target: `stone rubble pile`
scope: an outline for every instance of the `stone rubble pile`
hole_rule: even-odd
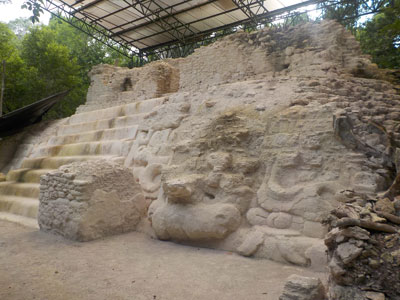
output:
[[[332,211],[326,221],[331,229],[325,239],[330,260],[329,265],[330,274],[329,291],[330,299],[375,299],[400,299],[400,280],[399,276],[400,258],[400,197],[389,198],[383,197],[373,198],[364,194],[358,194],[351,191],[346,191],[348,201]]]

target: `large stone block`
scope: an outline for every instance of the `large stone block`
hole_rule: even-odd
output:
[[[240,224],[241,218],[240,213],[236,207],[230,204],[212,204],[208,205],[202,204],[196,205],[166,204],[159,201],[154,201],[151,208],[152,225],[158,238],[163,239],[168,239],[188,241],[205,240],[217,240],[225,238],[228,234],[236,230]]]
[[[289,300],[293,299],[300,300],[322,300],[326,299],[326,295],[324,287],[321,282],[318,278],[307,277],[296,275],[291,275],[285,284],[283,293],[279,298],[279,300]]]
[[[131,171],[115,162],[103,160],[93,160],[81,163],[74,163],[60,167],[59,169],[42,176],[40,180],[40,203],[38,217],[39,226],[41,230],[51,232],[74,240],[85,241],[96,239],[105,236],[134,230],[146,212],[145,200],[139,184],[135,181]]]

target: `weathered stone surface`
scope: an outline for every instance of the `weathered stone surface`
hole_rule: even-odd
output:
[[[113,161],[99,160],[80,163],[72,163],[41,177],[41,189],[38,221],[41,230],[57,234],[74,240],[85,241],[96,239],[105,236],[134,230],[146,212],[146,203],[140,186],[134,179],[130,170]],[[64,190],[69,191],[69,197],[60,197],[60,195],[65,196]]]
[[[92,83],[89,87],[86,104],[78,108],[78,112],[85,112],[123,104],[132,102],[133,98],[137,101],[146,99],[159,97],[164,94],[177,91],[179,84],[179,71],[171,65],[164,62],[155,62],[138,69],[121,68],[109,65],[102,65],[96,66],[90,71],[89,75]]]
[[[351,226],[353,227],[348,227],[344,229],[341,230],[340,234],[348,238],[352,238],[360,240],[368,240],[370,237],[370,233],[366,230],[356,226]]]
[[[305,251],[305,257],[309,259],[311,263],[310,267],[316,271],[325,272],[327,271],[328,262],[327,247],[323,242],[322,240],[318,243],[317,243],[309,248]]]
[[[318,278],[307,277],[296,275],[291,275],[286,281],[282,295],[279,298],[279,300],[326,300],[326,295],[324,287],[321,282]]]
[[[290,227],[292,222],[292,217],[290,214],[282,213],[272,213],[268,216],[267,223],[270,227],[274,227],[280,229],[286,229]]]
[[[371,292],[366,292],[365,295],[367,299],[374,300],[385,300],[386,297],[385,296],[383,293]]]
[[[182,205],[178,204],[170,205],[161,204],[159,207],[155,208],[151,215],[152,221],[152,225],[157,235],[161,239],[186,240],[196,240],[223,239],[230,233],[237,229],[240,223],[240,213],[233,205],[227,204],[193,205]],[[152,206],[157,206],[155,201]]]
[[[311,237],[318,238],[323,238],[327,232],[327,228],[324,226],[319,222],[305,221],[304,224],[303,231],[304,235]]]
[[[242,244],[238,247],[237,251],[242,255],[246,256],[250,256],[254,254],[257,250],[257,249],[264,241],[264,235],[266,234],[259,230],[255,229],[248,233],[245,239]]]
[[[329,294],[329,299],[336,299],[351,300],[349,299],[358,300],[366,300],[365,292],[361,290],[356,288],[343,286],[339,285],[331,285],[330,284],[328,296]]]
[[[359,300],[383,300],[387,299],[383,293],[376,292],[370,291],[364,291],[360,289],[354,287],[337,285],[332,285],[331,287],[330,285],[329,295],[329,299],[339,299],[348,300],[352,299]],[[397,298],[392,298],[395,299]]]
[[[247,213],[246,215],[248,222],[252,225],[267,225],[267,219],[269,215],[270,214],[263,209],[259,207],[254,207],[256,208],[250,208]]]
[[[339,245],[336,252],[340,259],[342,260],[344,264],[348,264],[349,263],[355,259],[361,254],[362,250],[362,248],[360,248],[348,242],[347,243],[343,243]]]
[[[394,203],[387,198],[383,198],[378,200],[375,206],[375,209],[379,211],[391,214],[394,214],[395,212]]]

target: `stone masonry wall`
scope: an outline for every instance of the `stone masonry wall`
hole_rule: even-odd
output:
[[[140,68],[131,69],[125,68],[120,68],[109,65],[104,65],[96,66],[90,71],[89,75],[91,78],[91,84],[88,91],[86,104],[78,108],[77,112],[89,111],[118,105],[135,102],[146,99],[159,97],[166,93],[177,92],[179,84],[179,73],[177,69],[166,63],[162,62],[156,62]]]
[[[41,230],[52,232],[74,240],[84,241],[96,239],[105,236],[134,230],[146,212],[145,200],[139,184],[135,181],[130,170],[115,162],[102,160],[93,160],[88,162],[74,163],[62,167],[41,177],[40,182],[40,201],[38,222]]]

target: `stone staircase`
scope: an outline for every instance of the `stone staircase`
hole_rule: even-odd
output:
[[[38,227],[36,219],[39,205],[39,188],[40,176],[69,163],[94,159],[124,159],[128,154],[141,126],[144,117],[161,103],[163,97],[139,102],[76,114],[68,118],[66,122],[58,127],[56,135],[51,137],[45,145],[39,146],[26,158],[22,162],[20,168],[9,171],[5,181],[0,183],[0,219],[16,222],[31,227]]]

